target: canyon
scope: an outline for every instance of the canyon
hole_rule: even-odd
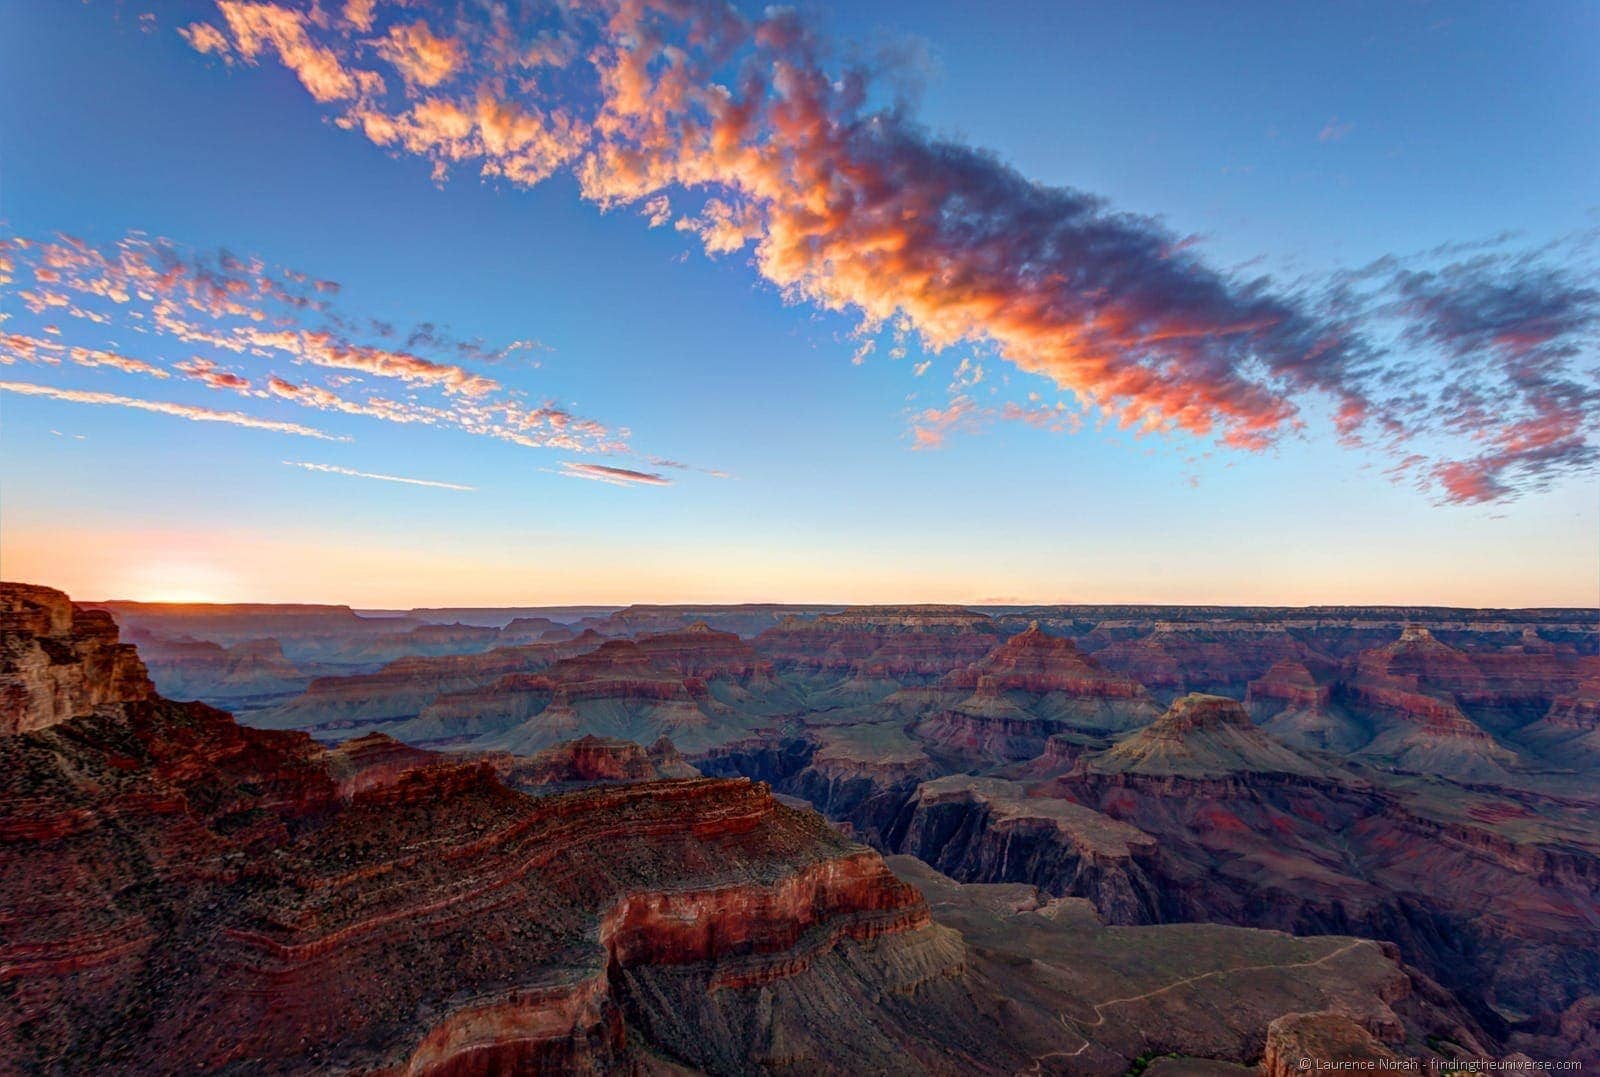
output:
[[[0,591],[0,907],[0,1042],[15,1067],[465,1073],[512,1071],[1069,1073],[1282,1071],[1300,1057],[1600,1060],[1600,820],[1596,611],[1075,607],[669,607],[358,612],[340,607],[210,607],[74,602],[50,588],[6,583]],[[209,704],[240,700],[237,719]]]

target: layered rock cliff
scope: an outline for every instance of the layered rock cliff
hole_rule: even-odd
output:
[[[10,583],[0,585],[0,735],[44,729],[71,718],[100,709],[149,699],[155,691],[133,645],[121,644],[112,618],[103,612],[75,608],[65,595],[44,587]]]

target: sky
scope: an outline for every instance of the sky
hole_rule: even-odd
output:
[[[345,602],[360,607],[657,602],[830,602],[1600,605],[1600,127],[1600,9],[1583,3],[1254,5],[885,2],[788,8],[713,3],[133,3],[0,3],[0,573],[92,599]]]

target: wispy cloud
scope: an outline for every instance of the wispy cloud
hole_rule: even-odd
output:
[[[584,462],[564,461],[558,473],[570,477],[622,486],[671,486],[671,480],[657,473],[648,472]]]
[[[1341,122],[1338,117],[1333,117],[1322,127],[1317,136],[1319,142],[1327,142],[1340,141],[1351,133],[1355,128],[1355,124],[1350,122]]]
[[[78,364],[167,379],[173,373],[254,399],[280,398],[306,407],[389,422],[452,429],[530,447],[599,454],[629,454],[626,432],[580,415],[552,400],[530,403],[524,393],[461,362],[494,363],[544,347],[531,339],[496,347],[427,320],[407,329],[341,312],[338,283],[224,250],[204,254],[164,239],[133,233],[105,247],[72,236],[0,238],[4,273],[31,280],[29,310],[42,320],[33,333],[16,330],[0,334],[0,363]],[[105,345],[113,334],[127,341],[134,335],[152,339],[154,349],[177,349],[184,358],[164,366]],[[321,386],[293,367],[326,370]]]
[[[198,357],[175,364],[174,369],[214,389],[229,389],[240,391],[250,390],[251,383],[246,379],[232,372],[221,369],[212,361]]]
[[[0,381],[0,391],[84,404],[116,406],[172,416],[192,421],[221,423],[331,441],[348,441],[348,438],[335,436],[300,424],[266,419],[238,412],[223,411],[173,402],[149,400],[102,392],[58,388],[31,383]]]
[[[1580,385],[1560,406],[1584,419],[1575,438],[1591,449],[1600,426],[1591,398],[1593,342],[1589,337],[1533,380],[1500,350],[1482,351],[1471,381],[1510,401],[1510,408],[1459,413],[1450,395],[1458,384],[1437,339],[1392,329],[1421,310],[1395,301],[1354,310],[1340,281],[1285,283],[1220,268],[1155,219],[1118,211],[1092,193],[1037,184],[983,151],[930,135],[901,100],[880,109],[870,67],[840,60],[813,26],[790,8],[774,6],[749,19],[727,5],[654,0],[564,10],[559,19],[531,7],[430,21],[365,5],[344,19],[223,0],[220,23],[188,28],[197,49],[253,62],[276,55],[331,112],[335,123],[384,147],[429,160],[438,180],[459,167],[524,186],[569,169],[586,197],[605,207],[635,206],[653,227],[671,222],[714,255],[749,250],[757,271],[788,298],[857,317],[863,340],[881,330],[915,335],[929,351],[970,344],[1043,378],[1124,428],[1181,432],[1256,451],[1305,429],[1307,413],[1331,410],[1340,439],[1404,455],[1427,445],[1426,480],[1448,500],[1509,497],[1593,462],[1571,446],[1549,453],[1549,430],[1525,427],[1550,412],[1549,384]],[[1490,470],[1511,453],[1495,484],[1470,486],[1453,478],[1478,460],[1484,445]],[[1345,137],[1354,125],[1334,118],[1318,133],[1323,142]]]
[[[420,479],[361,471],[340,466],[313,462],[284,460],[286,465],[312,471],[417,486],[463,491],[472,491],[477,488],[473,486],[441,481]]]
[[[9,365],[19,361],[48,365],[58,365],[64,360],[85,367],[101,367],[160,378],[170,377],[167,371],[144,361],[103,349],[68,345],[16,332],[0,333],[0,364]],[[46,326],[44,331],[60,333],[58,327]]]
[[[1081,416],[1062,402],[1050,404],[1034,398],[1025,403],[1010,401],[998,405],[980,404],[965,392],[955,391],[945,407],[930,407],[914,411],[911,416],[910,429],[913,450],[928,450],[943,447],[951,433],[973,433],[997,421],[1020,422],[1035,428],[1056,433],[1075,432],[1081,427]]]

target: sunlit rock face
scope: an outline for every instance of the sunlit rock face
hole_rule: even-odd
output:
[[[17,733],[43,729],[103,707],[149,699],[154,690],[133,646],[119,643],[116,626],[108,614],[77,609],[64,594],[45,587],[8,583],[0,585],[0,706],[0,733]]]

